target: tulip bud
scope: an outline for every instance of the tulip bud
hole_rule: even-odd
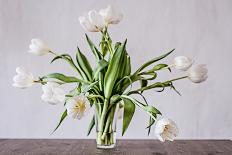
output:
[[[31,49],[27,52],[33,53],[33,54],[41,56],[46,54],[50,52],[51,51],[43,41],[39,39],[33,39],[32,38],[31,43],[29,47]]]
[[[195,83],[200,83],[206,80],[208,77],[207,73],[208,71],[206,67],[206,65],[200,64],[201,65],[196,65],[191,67],[188,71],[188,76],[191,81]]]
[[[24,68],[20,67],[17,67],[16,70],[17,75],[14,76],[13,81],[14,81],[13,86],[15,87],[22,88],[26,88],[32,86],[34,82],[34,79],[32,73],[27,72]]]
[[[189,58],[185,56],[177,56],[179,57],[175,57],[174,60],[174,64],[173,64],[175,69],[176,69],[180,70],[185,71],[190,68],[192,64],[192,60]]]

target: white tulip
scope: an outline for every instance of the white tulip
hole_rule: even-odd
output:
[[[32,86],[34,82],[34,78],[32,73],[27,72],[23,67],[17,67],[16,70],[17,76],[16,74],[13,78],[14,83],[13,84],[14,87],[25,88]]]
[[[198,65],[196,65],[191,67],[188,71],[188,77],[192,82],[196,83],[200,83],[204,81],[208,78],[208,74],[207,76],[208,71],[206,67],[206,65],[202,64]]]
[[[180,70],[185,71],[190,68],[192,64],[192,60],[189,58],[185,56],[177,56],[179,57],[175,57],[174,60],[174,64],[173,65],[175,69],[179,69]]]
[[[93,32],[97,32],[102,31],[105,26],[105,22],[103,18],[97,11],[93,10],[92,10],[90,11],[89,11],[87,16],[83,16],[79,17],[79,21],[83,28],[87,30],[88,31]]]
[[[92,32],[97,32],[100,31],[96,28],[98,27],[96,27],[90,23],[89,19],[87,18],[89,17],[84,16],[80,16],[79,19],[79,21],[82,27],[86,30]]]
[[[178,135],[179,131],[179,130],[177,126],[174,121],[171,120],[166,118],[161,118],[163,119],[158,120],[155,127],[155,133],[158,139],[163,142],[166,140],[173,141],[176,136]]]
[[[49,103],[53,105],[59,104],[60,103],[64,103],[65,101],[65,91],[61,88],[59,84],[50,82],[48,82],[48,83],[42,86],[43,94],[41,97],[44,101]]]
[[[74,119],[80,119],[87,114],[90,108],[90,104],[86,96],[82,95],[78,95],[80,96],[76,96],[67,100],[65,107],[66,107],[68,116],[72,117]]]
[[[41,56],[46,54],[50,52],[51,50],[51,49],[47,47],[47,46],[42,40],[38,39],[32,39],[31,42],[30,46],[29,44],[29,49],[31,49],[27,52],[33,53],[33,54]]]
[[[107,8],[103,9],[100,10],[99,13],[102,17],[103,16],[104,19],[107,24],[117,24],[122,20],[123,16],[123,14],[119,12],[113,7],[112,7],[110,4]]]

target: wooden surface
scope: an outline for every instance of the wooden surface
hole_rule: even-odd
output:
[[[168,142],[162,143],[158,141],[154,140],[119,140],[117,144],[117,148],[112,150],[106,150],[96,149],[95,140],[45,140],[17,139],[19,140],[11,139],[0,139],[0,155],[27,155],[46,154],[57,155],[55,154],[64,155],[118,155],[179,155],[232,155],[232,141],[226,140],[179,140],[172,142]]]

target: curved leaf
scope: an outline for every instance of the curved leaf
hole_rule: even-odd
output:
[[[93,43],[90,39],[87,34],[85,34],[86,38],[87,41],[89,45],[91,50],[95,56],[96,60],[104,59],[103,58],[103,56],[101,54],[97,49]]]
[[[106,60],[102,59],[103,60],[98,61],[97,67],[95,68],[94,73],[94,79],[96,79],[98,77],[99,73],[100,72],[105,68],[108,66],[108,62]]]
[[[72,67],[79,73],[81,77],[83,77],[82,73],[80,71],[73,61],[71,56],[68,54],[61,54],[63,55],[59,55],[53,58],[54,59],[50,62],[53,63],[55,60],[62,59],[69,63],[71,66]]]
[[[138,73],[148,66],[154,63],[155,62],[156,62],[166,57],[174,51],[176,49],[172,49],[171,51],[167,53],[153,59],[143,64],[134,74],[137,74]]]
[[[93,72],[89,62],[83,53],[81,52],[79,48],[77,48],[76,59],[79,66],[86,78],[87,79],[91,81],[92,79],[92,72]]]
[[[133,117],[135,111],[135,107],[134,103],[130,100],[125,98],[122,98],[122,99],[124,103],[124,108],[123,121],[122,136],[123,136],[127,129]]]
[[[65,110],[62,115],[58,124],[52,133],[53,134],[59,127],[63,121],[67,116],[67,110]]]
[[[63,74],[59,73],[51,73],[53,74],[49,74],[41,78],[45,79],[50,78],[56,79],[62,81],[66,83],[73,83],[77,82],[81,83],[85,83],[89,84],[90,82],[82,80],[72,76],[67,76]]]
[[[88,137],[91,132],[95,124],[95,117],[94,114],[89,125],[87,132],[87,135]]]

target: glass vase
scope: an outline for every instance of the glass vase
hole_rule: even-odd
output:
[[[101,123],[101,113],[100,115],[99,109],[103,107],[102,103],[95,106],[95,116],[96,134],[96,138],[97,148],[102,149],[111,149],[116,147],[116,128],[117,122],[118,106],[119,108],[118,104],[116,104],[110,107],[108,110],[104,120],[104,123]]]

